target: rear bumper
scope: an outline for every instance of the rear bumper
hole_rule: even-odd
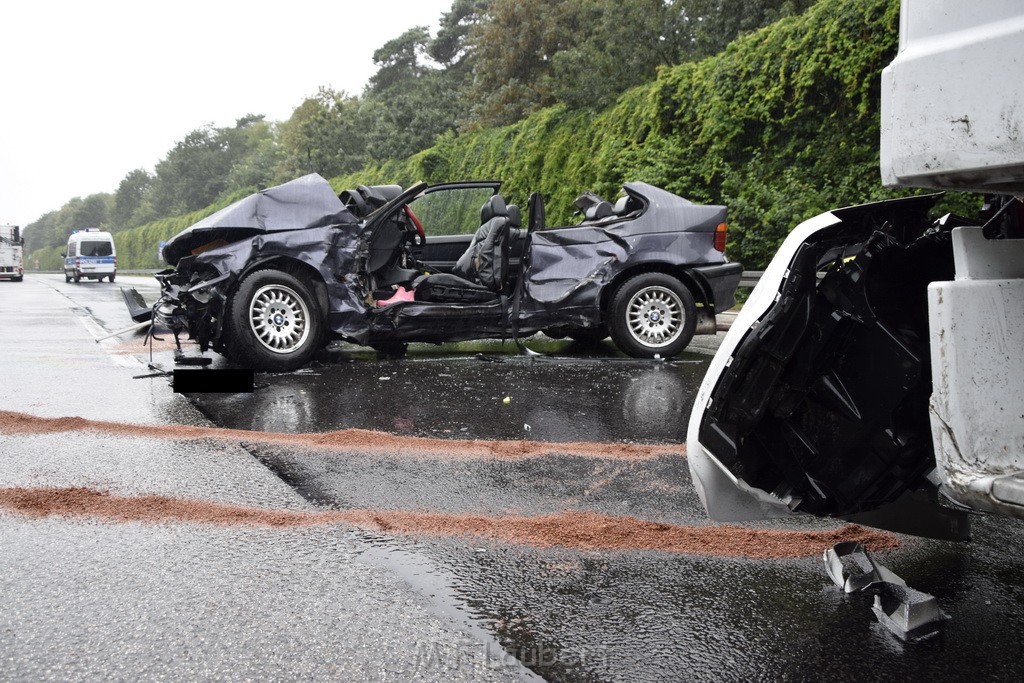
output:
[[[70,274],[76,274],[82,277],[104,277],[110,275],[116,275],[116,267],[96,266],[98,267],[91,267],[73,268],[66,272]]]
[[[700,280],[703,287],[709,294],[709,299],[713,305],[716,313],[723,312],[735,306],[735,293],[741,279],[743,270],[742,263],[724,263],[722,264],[695,267],[691,269]]]

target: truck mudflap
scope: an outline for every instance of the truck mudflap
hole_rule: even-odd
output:
[[[720,347],[699,390],[688,429],[688,457],[695,486],[712,519],[738,521],[802,513],[855,520],[878,527],[943,538],[966,538],[969,527],[963,512],[940,504],[928,408],[931,389],[927,297],[928,283],[954,277],[950,226],[933,226],[927,215],[939,194],[851,207],[819,215],[798,226],[781,247]]]

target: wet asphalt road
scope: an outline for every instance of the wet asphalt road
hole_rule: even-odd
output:
[[[649,552],[545,549],[456,537],[401,539],[332,527],[287,531],[22,519],[0,514],[0,594],[9,608],[0,613],[0,670],[5,678],[302,678],[465,680],[524,678],[535,672],[550,680],[826,679],[1015,680],[1024,672],[1024,561],[1019,557],[1024,524],[980,517],[970,545],[905,538],[904,547],[878,558],[916,588],[934,594],[953,619],[941,639],[905,646],[874,622],[867,596],[844,596],[831,586],[818,558],[777,561],[714,558]],[[24,390],[0,397],[0,408],[47,416],[72,415],[125,422],[204,424],[267,431],[301,432],[360,427],[418,436],[576,441],[683,443],[686,418],[707,357],[693,353],[668,364],[625,360],[608,344],[587,349],[536,339],[530,344],[559,358],[526,359],[497,343],[415,348],[402,360],[378,360],[374,354],[342,344],[300,373],[258,376],[254,395],[178,397],[163,379],[130,380],[146,366],[122,344],[96,344],[90,338],[130,324],[113,284],[66,285],[59,276],[30,276],[20,285],[0,282],[0,315],[21,325],[0,328],[0,372]],[[151,493],[289,509],[368,508],[483,514],[538,514],[571,508],[683,524],[707,524],[680,454],[638,463],[556,454],[525,460],[412,459],[390,454],[308,452],[254,443],[228,445],[60,434],[2,437],[1,486],[83,485],[131,495]],[[802,519],[786,528],[831,528],[828,523]],[[170,353],[162,350],[153,360],[170,367]]]

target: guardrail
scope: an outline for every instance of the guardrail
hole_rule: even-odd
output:
[[[747,287],[752,288],[756,286],[764,272],[765,271],[743,271],[741,277],[739,285],[741,287]]]

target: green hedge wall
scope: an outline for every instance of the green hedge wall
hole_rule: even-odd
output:
[[[788,18],[740,39],[714,57],[661,70],[654,82],[628,91],[600,112],[571,111],[561,106],[546,109],[510,126],[439,137],[435,146],[409,158],[368,167],[357,173],[330,181],[338,191],[360,184],[410,183],[417,180],[503,179],[503,192],[510,201],[524,204],[528,193],[539,189],[544,194],[549,223],[571,223],[572,199],[587,188],[614,200],[623,181],[638,180],[658,185],[693,200],[726,204],[730,211],[730,255],[750,269],[763,268],[787,233],[802,220],[825,210],[901,194],[881,187],[878,168],[880,72],[896,53],[899,0],[823,0],[801,16]],[[159,221],[116,235],[120,268],[157,268],[156,245],[227,202],[201,212]]]

